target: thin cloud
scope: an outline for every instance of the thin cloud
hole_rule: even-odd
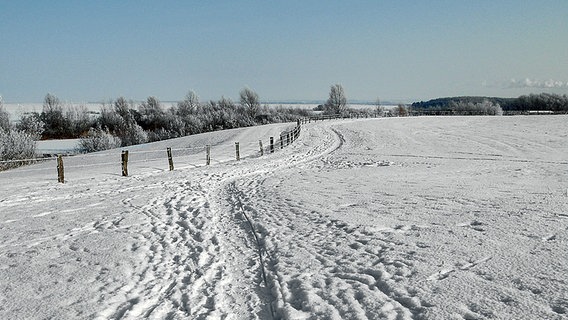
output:
[[[522,80],[511,79],[505,86],[507,88],[568,88],[568,82],[553,80],[552,79],[543,81],[526,78]]]

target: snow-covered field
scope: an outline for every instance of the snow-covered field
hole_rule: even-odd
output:
[[[285,150],[260,157],[256,154],[259,138],[265,142],[292,124],[264,126],[212,133],[129,148],[131,154],[130,177],[120,177],[120,149],[65,159],[66,184],[57,184],[54,161],[0,173],[0,319],[400,319],[568,319],[568,136],[566,116],[512,117],[433,117],[327,121],[304,125],[300,139]],[[175,171],[168,171],[164,148],[174,147]],[[212,165],[206,168],[203,145],[212,143]],[[233,161],[235,140],[241,142],[243,161]]]

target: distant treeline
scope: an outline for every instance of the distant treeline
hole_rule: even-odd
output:
[[[474,96],[452,97],[433,99],[434,100],[416,102],[411,105],[413,111],[417,112],[424,111],[433,113],[438,112],[448,112],[459,113],[474,109],[478,111],[482,110],[481,106],[489,106],[500,107],[504,114],[509,114],[526,113],[530,111],[550,111],[554,113],[568,113],[568,96],[546,93],[525,95],[516,98],[507,98]]]

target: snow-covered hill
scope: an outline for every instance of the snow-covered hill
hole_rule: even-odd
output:
[[[132,147],[128,178],[120,176],[120,149],[65,159],[66,184],[57,184],[54,161],[0,173],[0,319],[219,319],[565,319],[568,314],[568,151],[566,116],[532,117],[432,117],[326,121],[304,125],[300,139],[281,151],[260,157],[257,153],[259,138],[265,142],[292,124],[272,125],[212,133]],[[169,172],[164,148],[173,147],[175,170]],[[212,166],[205,166],[204,144],[212,144]],[[234,162],[234,141],[239,141],[244,160]]]

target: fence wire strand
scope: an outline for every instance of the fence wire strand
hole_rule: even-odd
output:
[[[174,166],[180,168],[198,168],[207,166],[205,154],[209,146],[210,152],[210,164],[220,164],[230,162],[236,160],[236,147],[229,143],[223,143],[219,145],[210,145],[171,148]],[[247,158],[255,158],[281,151],[298,139],[301,131],[301,124],[308,124],[307,118],[305,121],[299,122],[297,126],[282,132],[271,143],[261,139],[259,140],[262,144],[262,149],[259,142],[248,142],[244,144],[238,144],[238,148],[241,160]],[[119,171],[122,163],[120,152],[103,152],[91,154],[78,154],[74,155],[64,154],[60,154],[64,162],[64,169],[76,169],[92,167],[115,166]],[[135,150],[129,151],[125,149],[129,154],[128,164],[136,164],[163,161],[165,168],[168,164],[167,149],[159,150]],[[57,160],[57,157],[47,157],[43,158],[39,158],[4,160],[0,161],[0,165],[5,164],[5,165],[28,162],[31,164],[39,164]],[[88,158],[102,158],[116,157],[116,162],[88,163]],[[44,171],[53,169],[55,168],[43,168],[18,169],[18,173],[22,172]],[[230,147],[234,150],[231,151],[225,149]],[[216,152],[214,151],[225,150],[222,152]],[[19,167],[6,169],[14,169]],[[203,156],[203,159],[198,157]]]

